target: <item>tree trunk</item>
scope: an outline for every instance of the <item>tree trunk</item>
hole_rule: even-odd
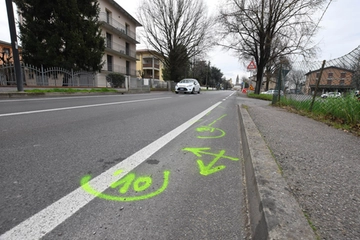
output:
[[[266,82],[265,91],[268,91],[269,89],[269,84],[271,76],[270,67],[266,67],[266,75],[265,73],[266,77]]]
[[[257,80],[256,81],[255,94],[260,94],[261,87],[262,83],[264,68],[263,64],[259,64],[257,70],[257,77],[256,75]]]

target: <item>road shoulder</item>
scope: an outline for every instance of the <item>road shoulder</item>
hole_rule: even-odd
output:
[[[289,191],[285,180],[281,175],[280,170],[276,162],[269,149],[251,118],[247,110],[238,105],[242,141],[245,165],[245,171],[247,194],[248,199],[252,239],[315,239],[315,235],[306,220],[298,204]]]

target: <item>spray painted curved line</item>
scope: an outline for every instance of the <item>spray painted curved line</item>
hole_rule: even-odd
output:
[[[223,130],[219,128],[215,128],[211,126],[218,121],[219,121],[223,118],[227,116],[227,114],[224,114],[219,118],[215,120],[211,123],[209,125],[203,126],[200,127],[195,130],[198,132],[208,132],[212,133],[216,131],[220,131],[221,133],[220,135],[216,136],[197,136],[197,138],[202,139],[212,139],[221,138],[225,136],[226,134],[227,133]]]
[[[221,138],[225,136],[226,134],[224,130],[218,128],[214,128],[206,126],[202,126],[204,127],[200,127],[195,130],[198,132],[205,132],[207,131],[213,133],[215,131],[220,131],[221,133],[220,135],[214,136],[197,136],[197,138],[202,139],[206,139]]]
[[[119,201],[126,202],[143,200],[148,199],[160,194],[161,193],[167,188],[169,180],[170,171],[164,171],[164,180],[163,185],[159,189],[154,192],[141,196],[132,196],[134,197],[129,196],[129,197],[125,196],[123,197],[119,196],[115,196],[99,192],[94,189],[90,186],[89,182],[91,178],[91,175],[85,175],[80,181],[81,187],[87,192],[99,198],[112,201]]]

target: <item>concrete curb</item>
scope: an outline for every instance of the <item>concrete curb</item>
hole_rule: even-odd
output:
[[[0,99],[9,98],[14,98],[31,97],[41,97],[45,96],[45,93],[34,93],[18,92],[6,92],[4,93],[0,93]]]
[[[316,239],[315,235],[295,199],[289,191],[285,180],[281,175],[279,168],[269,149],[247,111],[238,104],[241,136],[245,165],[245,174],[247,195],[251,233],[251,239],[258,240],[271,239],[278,240],[282,239],[287,240],[312,239]]]

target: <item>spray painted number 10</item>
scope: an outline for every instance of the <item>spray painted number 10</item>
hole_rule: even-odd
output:
[[[138,196],[116,196],[100,192],[91,187],[89,183],[91,176],[87,175],[82,178],[80,183],[83,189],[89,193],[103,199],[115,201],[135,201],[147,199],[155,196],[161,193],[166,189],[168,185],[170,172],[168,171],[164,171],[164,182],[160,188],[153,192]],[[119,191],[120,194],[124,194],[128,192],[132,185],[134,192],[142,192],[148,189],[152,184],[152,178],[149,176],[145,176],[137,177],[134,173],[130,173],[126,175],[126,176],[111,184],[110,187],[114,189],[120,186]],[[119,170],[114,172],[113,176],[117,176],[121,174],[124,170]]]
[[[136,176],[135,173],[130,173],[123,178],[118,181],[111,184],[110,187],[112,188],[116,188],[121,185],[123,184],[123,186],[119,189],[119,193],[124,194],[127,192],[132,183],[133,183],[133,190],[136,192],[140,192],[145,190],[151,186],[152,182],[152,178],[148,176],[140,177],[136,178],[135,180]],[[115,171],[114,176],[118,175],[123,172],[120,170],[116,172]]]

